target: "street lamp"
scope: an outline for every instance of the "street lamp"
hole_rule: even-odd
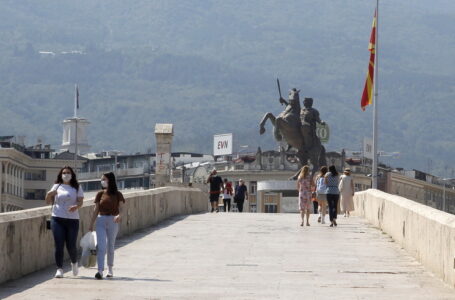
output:
[[[117,173],[118,167],[117,168],[118,159],[118,155],[122,153],[121,151],[117,150],[112,150],[108,152],[112,155],[114,155],[114,165],[113,172],[116,177],[117,177]]]
[[[454,179],[452,178],[442,178],[443,184],[443,197],[442,210],[445,211],[446,211],[446,181],[450,181]]]

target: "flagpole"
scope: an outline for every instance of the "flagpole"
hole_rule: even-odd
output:
[[[373,83],[374,92],[373,95],[373,141],[372,150],[373,154],[372,175],[372,188],[377,190],[378,186],[378,69],[379,39],[378,33],[379,23],[379,13],[378,9],[379,5],[379,0],[376,0],[376,16],[375,39],[375,60],[374,77],[375,79]]]
[[[78,88],[76,83],[75,86],[75,97],[74,110],[75,128],[75,145],[74,164],[74,171],[77,177],[77,161],[78,143],[78,125],[77,123],[78,119],[77,115],[78,101]]]
[[[74,117],[77,118],[77,104],[78,98],[77,100],[78,94],[77,96],[78,92],[78,88],[77,84],[75,84],[75,88],[74,101]]]

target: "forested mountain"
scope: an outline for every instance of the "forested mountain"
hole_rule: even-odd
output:
[[[260,146],[264,149],[276,148],[269,126],[266,135],[259,136],[258,122],[265,112],[279,113],[283,108],[278,101],[276,77],[280,78],[283,91],[293,87],[300,88],[302,97],[313,97],[322,117],[331,126],[331,138],[327,150],[359,149],[364,136],[372,136],[372,110],[360,111],[360,102],[369,56],[367,50],[375,1],[265,0],[191,0],[31,1],[0,1],[0,135],[26,135],[30,145],[39,137],[58,148],[62,134],[61,120],[72,115],[75,82],[80,85],[80,115],[90,120],[89,138],[93,150],[119,149],[129,152],[142,152],[154,147],[154,125],[158,122],[175,123],[174,151],[211,152],[213,134],[233,132],[237,150],[239,146],[247,144],[252,150]],[[379,44],[380,150],[401,153],[398,159],[384,159],[388,164],[432,172],[448,177],[455,166],[455,126],[453,122],[455,90],[455,34],[455,2],[447,0],[404,0],[400,1],[380,1]]]

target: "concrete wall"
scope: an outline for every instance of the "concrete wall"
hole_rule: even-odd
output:
[[[46,219],[50,213],[50,206],[46,207],[0,214],[0,283],[20,277],[48,266],[54,264],[54,243],[51,231],[46,229]],[[126,235],[140,229],[149,227],[165,219],[176,215],[197,213],[207,211],[208,196],[199,189],[178,187],[164,187],[151,190],[139,191],[125,194],[126,204],[120,229],[119,236]],[[93,209],[93,198],[84,201],[84,206],[79,210],[80,216],[80,222],[79,239],[86,233]]]
[[[354,198],[355,208],[355,213],[364,217],[375,226],[379,228],[389,235],[399,244],[413,256],[423,264],[425,268],[433,273],[451,286],[455,288],[455,216],[418,203],[399,196],[389,194],[376,190],[370,190],[356,193]]]
[[[300,212],[299,207],[299,198],[297,197],[283,197],[282,196],[281,201],[280,213],[298,213]]]

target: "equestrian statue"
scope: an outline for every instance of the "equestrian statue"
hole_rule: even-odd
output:
[[[278,78],[277,80],[280,97],[279,102],[286,105],[285,109],[276,117],[270,112],[265,114],[260,123],[260,134],[265,134],[265,124],[269,119],[274,127],[274,137],[278,142],[285,141],[288,146],[287,152],[293,147],[296,151],[296,155],[300,163],[300,167],[307,164],[311,164],[313,175],[322,166],[326,165],[325,150],[319,138],[316,134],[316,123],[325,124],[320,118],[319,113],[316,109],[312,107],[313,103],[313,98],[305,98],[303,102],[305,108],[301,109],[299,93],[301,91],[294,88],[289,91],[289,99],[287,102],[281,95],[281,91]]]

